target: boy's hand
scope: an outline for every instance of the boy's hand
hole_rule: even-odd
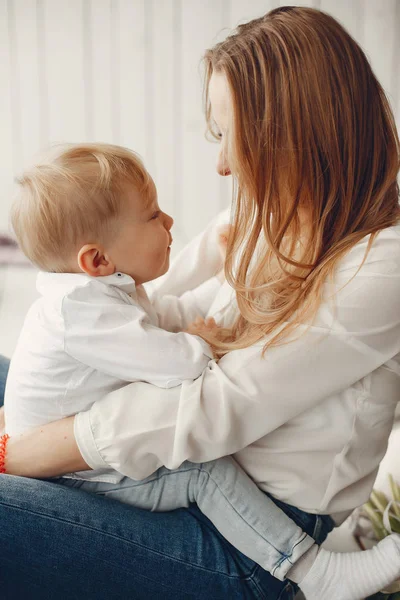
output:
[[[204,320],[203,318],[197,317],[194,322],[189,325],[185,332],[193,335],[197,335],[201,338],[203,333],[208,334],[218,328],[217,324],[213,318],[208,318]]]

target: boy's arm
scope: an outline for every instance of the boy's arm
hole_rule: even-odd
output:
[[[208,364],[212,356],[211,348],[199,337],[185,333],[170,333],[153,325],[144,309],[140,305],[125,303],[114,290],[109,290],[107,294],[101,294],[95,299],[91,296],[91,302],[85,301],[84,292],[80,298],[79,290],[63,299],[63,314],[65,325],[64,349],[69,356],[94,369],[126,382],[145,381],[164,388],[180,385],[184,379],[196,379]]]

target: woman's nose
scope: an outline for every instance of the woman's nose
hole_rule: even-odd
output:
[[[219,151],[217,162],[216,169],[219,175],[223,176],[227,176],[231,174],[231,172],[228,163],[226,159],[226,154],[223,147],[221,147],[220,152]]]

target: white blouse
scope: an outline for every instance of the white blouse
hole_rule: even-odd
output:
[[[98,400],[90,410],[75,416],[75,436],[83,458],[92,468],[109,467],[135,479],[145,478],[162,465],[174,469],[184,461],[205,462],[231,453],[259,486],[276,497],[309,512],[332,514],[338,522],[368,498],[391,431],[396,404],[400,398],[400,226],[395,226],[380,232],[359,272],[368,242],[368,235],[350,251],[338,267],[334,281],[325,284],[324,299],[312,326],[294,334],[290,343],[270,348],[262,358],[264,340],[251,347],[231,352],[218,362],[211,361],[199,379],[184,382],[181,387],[162,390],[146,383],[132,383]],[[224,212],[179,255],[157,293],[181,293],[198,285],[220,269],[215,228],[228,217]],[[209,311],[221,321],[231,320],[235,310],[231,289],[224,284]]]
[[[200,337],[183,332],[198,315],[205,316],[221,284],[215,276],[179,297],[164,294],[150,302],[142,285],[137,286],[130,275],[120,273],[94,278],[82,273],[38,273],[37,288],[41,296],[28,311],[11,363],[5,393],[5,413],[6,431],[11,435],[88,409],[98,397],[134,381],[145,381],[163,388],[180,386],[183,380],[197,378],[207,366],[213,355],[207,343]],[[117,482],[123,477],[111,468],[80,473],[80,477],[104,481]]]

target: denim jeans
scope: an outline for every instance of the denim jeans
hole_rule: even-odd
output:
[[[47,481],[39,481],[7,475],[0,475],[0,515],[2,548],[0,564],[0,595],[3,600],[23,599],[28,600],[168,600],[243,600],[247,599],[292,600],[296,590],[293,584],[277,580],[229,544],[195,505],[166,513],[152,513],[103,497]],[[334,526],[330,517],[309,514],[280,502],[275,503],[320,544]],[[0,368],[4,377],[7,369],[4,361],[0,360]]]
[[[186,460],[178,469],[172,470],[162,467],[145,479],[137,481],[124,476],[119,483],[106,483],[98,481],[63,478],[57,479],[57,483],[120,501],[135,507],[157,512],[166,512],[196,504],[204,515],[215,525],[218,530],[232,545],[280,580],[284,580],[292,566],[313,544],[312,538],[306,535],[275,503],[269,496],[262,491],[231,456],[226,456],[216,460],[197,464]]]
[[[9,367],[9,359],[6,358],[0,355],[0,406],[4,405],[3,404],[4,398],[5,385],[8,371]]]

